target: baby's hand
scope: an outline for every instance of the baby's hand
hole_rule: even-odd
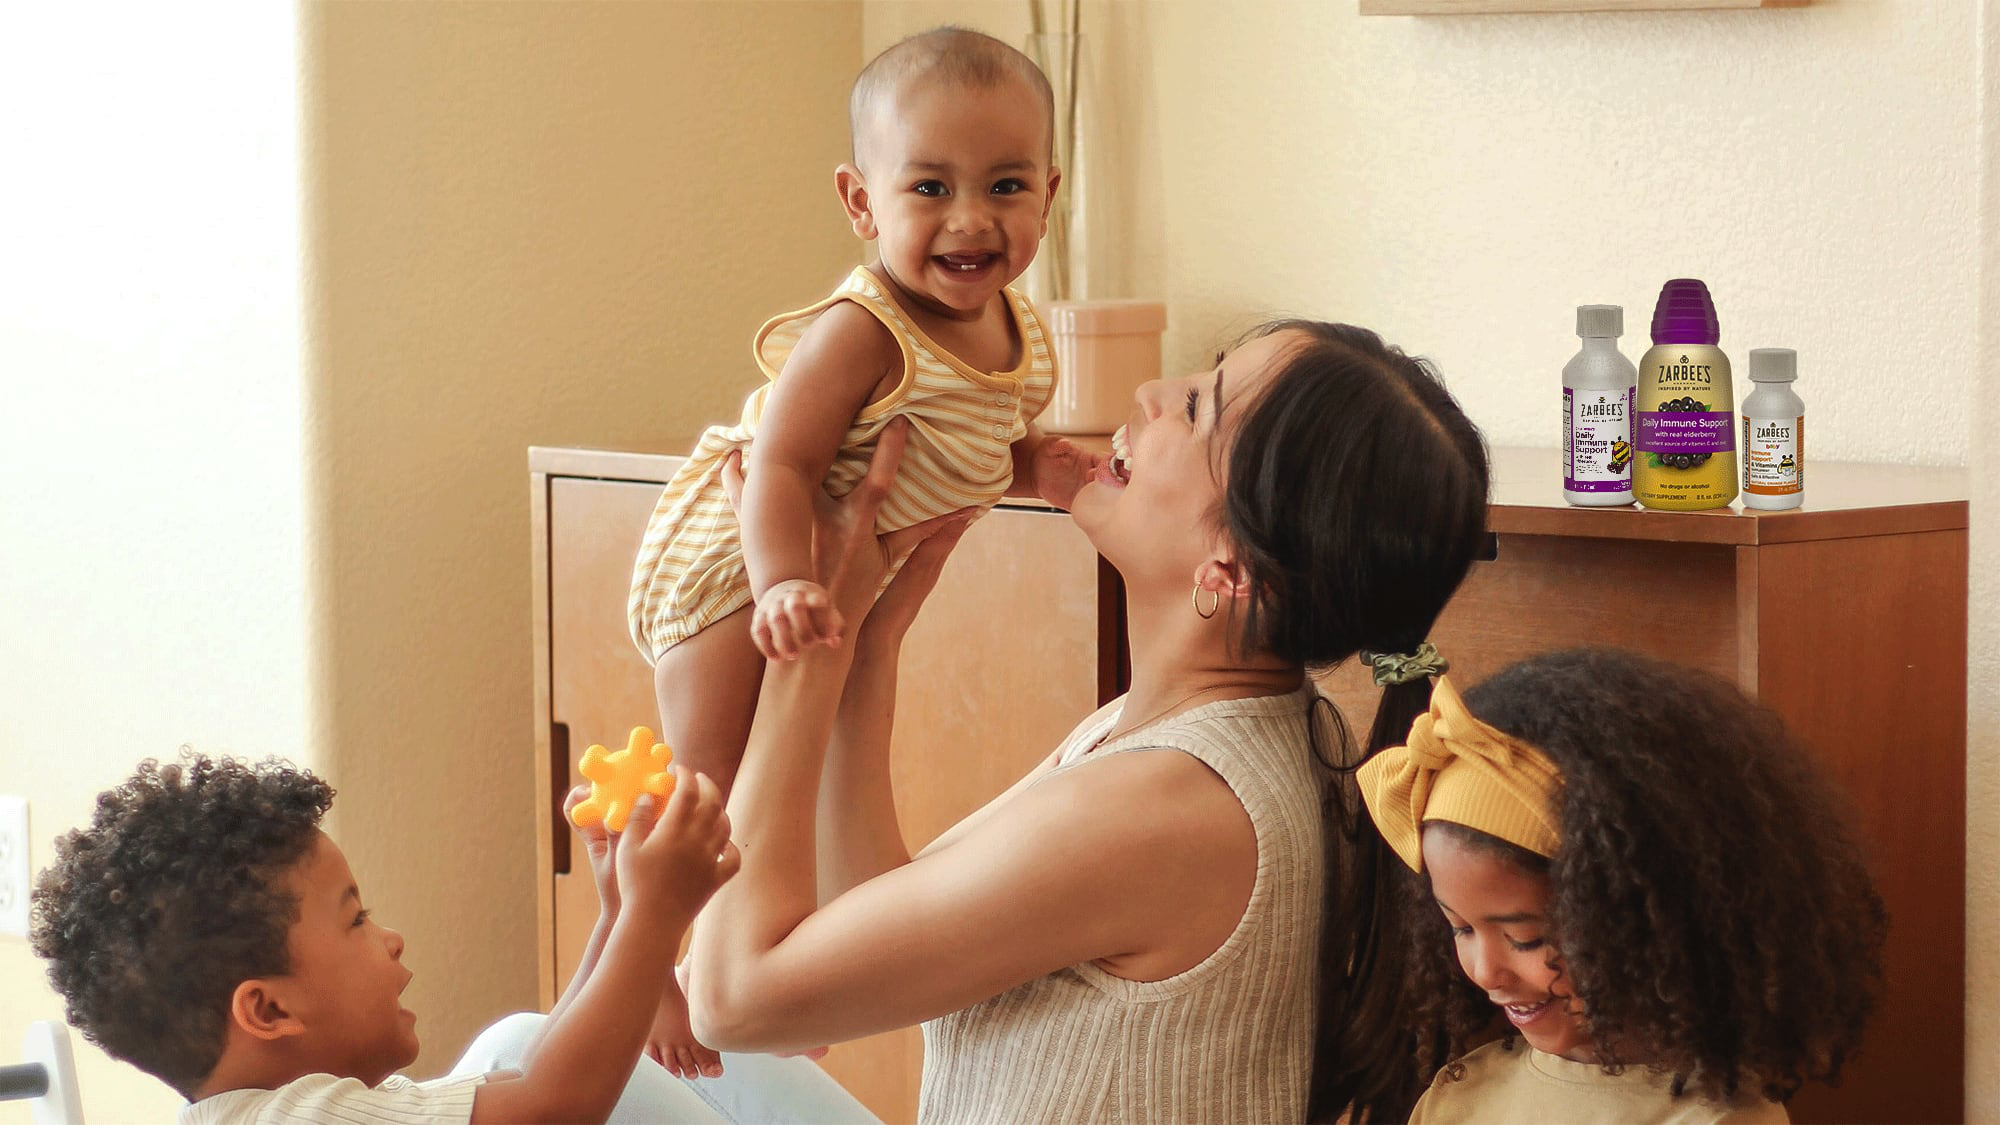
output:
[[[1048,436],[1037,446],[1031,463],[1036,494],[1051,505],[1064,510],[1069,509],[1078,491],[1105,458],[1080,447],[1060,436]]]
[[[579,827],[575,829],[583,841],[603,912],[608,915],[615,915],[620,905],[613,853],[615,838],[600,819],[588,828]],[[574,787],[565,798],[563,809],[564,821],[574,826],[573,811],[575,806],[590,796],[592,788],[588,782]]]
[[[628,911],[637,912],[654,922],[684,929],[712,894],[738,870],[742,858],[729,837],[730,825],[719,789],[705,774],[694,773],[674,766],[675,787],[664,803],[649,794],[641,797],[614,852],[618,878]]]
[[[781,581],[772,586],[757,600],[751,624],[751,633],[757,648],[767,660],[794,659],[804,650],[816,644],[837,647],[844,621],[827,590],[817,583],[802,579]]]

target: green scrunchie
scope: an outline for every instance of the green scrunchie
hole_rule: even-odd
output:
[[[1376,686],[1388,686],[1404,684],[1418,679],[1442,676],[1450,667],[1430,642],[1423,642],[1413,653],[1377,653],[1364,651],[1359,655],[1373,667],[1373,681]]]

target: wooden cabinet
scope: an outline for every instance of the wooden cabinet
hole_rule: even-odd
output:
[[[1588,643],[1634,648],[1731,677],[1784,716],[1852,798],[1891,915],[1886,992],[1863,1049],[1839,1090],[1808,1089],[1791,1106],[1794,1120],[1961,1121],[1963,1111],[1966,507],[1963,472],[1815,463],[1804,511],[1669,513],[1572,509],[1561,501],[1556,453],[1501,449],[1494,452],[1494,560],[1478,564],[1433,637],[1465,685],[1533,652]],[[917,848],[1043,758],[1079,718],[1122,688],[1122,625],[1118,581],[1064,516],[1043,510],[1006,507],[968,531],[907,646],[892,769],[907,842]],[[631,559],[672,457],[534,449],[530,459],[534,503],[540,956],[543,1003],[553,1002],[596,915],[586,867],[570,861],[556,806],[574,776],[574,759],[590,741],[619,746],[628,727],[656,722],[649,672],[626,637],[624,608]],[[921,1045],[914,1029],[835,1048],[825,1066],[888,1122],[914,1118]],[[1323,681],[1358,731],[1365,731],[1376,696],[1360,669],[1345,667]]]
[[[1036,505],[1000,507],[967,531],[905,646],[891,763],[900,824],[913,851],[1006,788],[1049,753],[1077,721],[1115,694],[1119,676],[1119,581],[1065,516]],[[570,835],[560,819],[561,795],[580,780],[574,762],[591,742],[621,748],[632,725],[658,726],[651,672],[626,634],[626,602],[632,566],[648,518],[677,457],[535,449],[530,458],[535,537],[536,747],[541,1000],[548,1007],[573,972],[596,916],[597,902],[584,859],[569,854]],[[821,1065],[887,1122],[915,1119],[921,1063],[921,1035],[913,1028],[834,1047]]]
[[[1840,1088],[1809,1087],[1789,1107],[1794,1121],[1958,1121],[1963,1119],[1967,510],[1962,471],[1814,463],[1803,511],[1676,513],[1570,508],[1561,500],[1558,453],[1496,449],[1490,522],[1498,557],[1478,565],[1440,621],[1433,638],[1464,686],[1537,651],[1588,644],[1627,647],[1728,676],[1780,714],[1852,799],[1890,917],[1885,995]],[[1358,732],[1366,732],[1376,693],[1360,669],[1341,668],[1326,684]]]

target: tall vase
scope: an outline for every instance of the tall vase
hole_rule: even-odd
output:
[[[1063,175],[1050,211],[1047,232],[1026,279],[1027,294],[1039,305],[1089,296],[1087,197],[1085,193],[1090,175],[1083,158],[1083,101],[1090,77],[1085,68],[1085,43],[1082,36],[1061,31],[1028,35],[1025,52],[1039,65],[1050,84],[1053,98],[1052,162]]]
[[[1057,389],[1038,421],[1046,431],[1068,434],[1108,434],[1128,418],[1137,386],[1160,376],[1165,307],[1158,301],[1102,298],[1092,272],[1092,205],[1105,203],[1092,192],[1117,191],[1117,174],[1091,166],[1093,131],[1091,91],[1099,76],[1092,71],[1088,39],[1077,32],[1073,21],[1069,30],[1040,32],[1027,36],[1026,52],[1042,69],[1051,84],[1054,106],[1053,161],[1064,174],[1050,212],[1049,229],[1026,281],[1028,295],[1043,312],[1058,366]],[[1064,6],[1072,22],[1078,9]]]

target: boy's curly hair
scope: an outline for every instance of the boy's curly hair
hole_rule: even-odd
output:
[[[49,980],[66,1001],[68,1021],[106,1052],[156,1076],[189,1098],[221,1057],[231,994],[240,981],[289,972],[287,936],[299,904],[284,886],[284,875],[310,852],[335,791],[321,779],[273,758],[256,765],[184,751],[176,764],[145,760],[128,781],[99,795],[89,828],[70,831],[56,841],[56,861],[39,875],[32,895],[30,940],[35,953],[49,962]]]
[[[1641,1065],[1673,1075],[1672,1089],[1726,1102],[1747,1091],[1783,1102],[1808,1081],[1836,1082],[1880,993],[1885,914],[1844,805],[1775,715],[1717,677],[1628,652],[1581,648],[1519,662],[1466,693],[1466,704],[1482,721],[1542,748],[1562,773],[1558,854],[1539,866],[1495,840],[1497,853],[1551,882],[1551,936],[1595,1047],[1609,1070]],[[1455,1060],[1495,1023],[1493,1006],[1464,976],[1424,876],[1405,871],[1410,883],[1409,937],[1419,950],[1407,979],[1428,1043],[1449,1045],[1421,1062],[1458,1077]]]

